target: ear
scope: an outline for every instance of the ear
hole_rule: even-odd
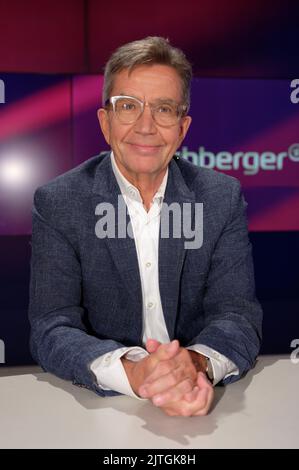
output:
[[[107,110],[101,108],[97,110],[97,115],[99,122],[101,130],[108,145],[110,145],[110,126],[108,114]]]
[[[184,116],[181,120],[180,126],[179,145],[180,146],[184,139],[186,135],[191,124],[192,120],[191,116]]]

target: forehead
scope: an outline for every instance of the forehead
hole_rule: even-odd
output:
[[[144,65],[138,66],[129,72],[129,69],[124,69],[117,74],[114,79],[111,95],[125,94],[148,100],[153,100],[159,98],[166,98],[178,101],[182,100],[182,82],[176,70],[170,66],[155,64],[153,65]]]

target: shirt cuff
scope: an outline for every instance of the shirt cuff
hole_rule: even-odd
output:
[[[232,375],[239,375],[239,370],[235,363],[233,362],[225,356],[219,353],[213,349],[207,346],[200,344],[196,344],[186,348],[192,350],[205,356],[210,359],[211,364],[213,372],[213,385],[215,385],[224,379]]]
[[[148,352],[137,346],[135,347],[123,347],[107,353],[97,358],[91,363],[90,368],[95,375],[97,380],[98,386],[105,390],[113,390],[119,393],[136,398],[140,400],[145,400],[135,394],[131,387],[121,360],[121,357],[125,356],[129,360],[135,362],[139,361],[148,355]]]

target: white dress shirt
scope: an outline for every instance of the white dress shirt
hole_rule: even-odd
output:
[[[159,230],[160,224],[160,214],[168,176],[168,168],[166,172],[160,187],[154,196],[148,213],[144,207],[139,191],[123,176],[117,165],[112,151],[111,160],[113,171],[128,209],[131,221],[137,254],[141,281],[143,305],[143,345],[146,344],[147,339],[151,338],[163,343],[169,342],[170,340],[164,318],[159,289],[158,262]],[[129,360],[138,361],[148,355],[147,350],[137,346],[135,347],[124,347],[102,355],[91,363],[91,369],[95,375],[99,386],[105,390],[113,390],[123,394],[139,398],[132,390],[120,358],[124,356]],[[202,354],[210,359],[213,371],[214,385],[224,378],[230,375],[237,375],[239,371],[235,364],[223,355],[205,345],[197,344],[187,348]]]

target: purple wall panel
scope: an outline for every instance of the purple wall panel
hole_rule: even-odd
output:
[[[0,105],[0,235],[17,235],[31,233],[31,209],[34,190],[41,185],[58,175],[65,172],[73,166],[71,149],[72,149],[71,132],[71,81],[67,78],[60,78],[42,75],[5,75],[5,84],[8,91],[5,103]]]
[[[252,231],[299,230],[299,108],[290,101],[290,81],[283,80],[194,79],[192,87],[192,104],[190,112],[193,120],[188,134],[180,150],[181,156],[200,166],[206,166],[231,175],[240,179],[248,204],[249,226]],[[32,196],[36,187],[108,148],[101,133],[97,118],[97,110],[101,105],[101,91],[104,77],[97,75],[79,75],[72,78],[42,75],[5,75],[7,99],[0,109],[0,234],[30,234]]]

